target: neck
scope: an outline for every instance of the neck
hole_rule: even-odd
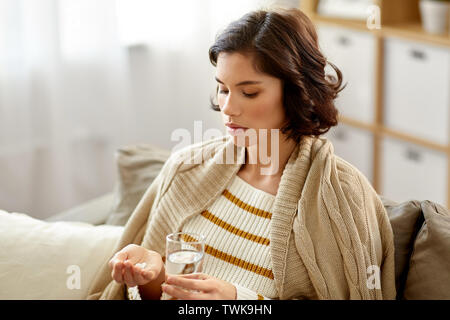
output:
[[[267,139],[267,147],[259,142],[246,148],[245,164],[242,166],[241,171],[245,170],[247,174],[257,179],[267,179],[280,178],[287,162],[296,145],[295,141],[291,139],[287,139],[285,135],[280,135],[277,140]]]

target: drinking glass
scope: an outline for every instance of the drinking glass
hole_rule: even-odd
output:
[[[166,251],[165,272],[169,275],[177,275],[197,273],[202,272],[203,267],[205,240],[205,236],[200,234],[185,232],[178,232],[167,235],[166,240]],[[167,295],[162,299],[169,299],[171,298]]]

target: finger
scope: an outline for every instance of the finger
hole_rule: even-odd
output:
[[[124,268],[126,272],[128,269],[125,267],[129,266],[129,272],[127,272],[127,277],[128,281],[133,280],[136,284],[137,285],[142,285],[147,283],[153,279],[153,273],[148,272],[140,267],[132,264],[129,260],[127,260],[122,264],[124,264]],[[133,282],[126,283],[131,286],[132,286]],[[125,278],[124,279],[126,282]]]
[[[193,273],[189,274],[176,275],[177,277],[181,277],[191,279],[205,280],[211,278],[209,275],[202,273]]]
[[[154,280],[156,278],[157,274],[157,272],[154,267],[150,267],[152,268],[144,269],[141,272],[145,280],[150,281]]]
[[[115,281],[119,283],[123,283],[123,263],[119,261],[120,262],[115,263],[113,269],[112,277]]]
[[[129,268],[129,273],[132,279],[134,280],[136,286],[137,285],[142,285],[148,282],[148,280],[146,280],[142,274],[142,268],[133,264],[128,260],[124,263],[127,268],[127,271]],[[130,285],[132,284],[131,282]]]
[[[125,260],[125,262],[128,261],[132,263],[134,265],[140,262],[141,258],[139,255],[135,254],[130,254]]]
[[[128,255],[126,251],[121,250],[117,252],[113,257],[113,259],[119,261],[123,261],[127,259],[128,257]]]
[[[118,251],[111,259],[110,258],[109,265],[112,269],[116,263],[125,261],[126,260],[128,256],[126,252],[122,251]]]
[[[199,280],[203,280],[212,279],[212,277],[206,274],[200,273],[195,273],[191,274],[187,274],[175,275],[166,274],[165,280],[167,281],[167,278],[172,277],[182,278],[187,279]]]
[[[145,283],[154,279],[154,278],[157,273],[157,269],[155,265],[155,264],[143,262],[144,263],[138,263],[133,265],[133,269],[136,280],[138,280],[137,276],[141,280],[145,281]]]
[[[166,284],[165,284],[161,286],[163,291],[164,292],[174,298],[182,300],[207,300],[206,295],[202,293],[188,291],[181,288]]]
[[[214,287],[211,282],[203,280],[191,279],[185,277],[179,276],[168,276],[166,280],[166,284],[182,287],[189,290],[195,290],[207,292],[212,290]]]
[[[149,282],[150,281],[146,279],[142,272],[142,271],[134,269],[133,268],[134,278],[135,280],[137,285],[143,285]]]
[[[137,285],[134,275],[132,263],[128,261],[124,263],[125,267],[124,276],[124,280],[126,284],[130,287],[133,287]]]
[[[134,278],[138,285],[142,285],[147,283],[152,280],[153,280],[153,274],[143,269],[133,266],[133,268]]]

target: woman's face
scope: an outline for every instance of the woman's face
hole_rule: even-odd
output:
[[[216,79],[219,85],[218,96],[218,102],[225,125],[232,123],[238,126],[254,129],[259,138],[259,129],[267,129],[267,136],[270,142],[270,129],[280,129],[285,120],[285,115],[283,105],[283,85],[281,80],[266,74],[258,72],[254,69],[251,57],[238,53],[222,53],[218,56],[216,68]],[[246,147],[253,143],[251,139],[238,139],[238,135],[248,135],[251,131],[244,132],[242,129],[232,130],[227,127],[228,133],[234,137],[234,143],[237,145],[243,145],[243,140]]]

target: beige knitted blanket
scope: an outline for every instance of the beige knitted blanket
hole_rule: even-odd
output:
[[[300,281],[299,272],[307,273],[308,284],[316,299],[395,299],[394,245],[393,234],[387,214],[379,197],[365,177],[354,167],[334,154],[332,144],[325,138],[304,137],[291,155],[284,169],[274,204],[270,233],[270,249],[275,280],[280,299],[304,299],[305,284]],[[202,212],[221,194],[245,160],[245,148],[235,146],[229,135],[189,146],[172,154],[157,177],[149,187],[132,214],[116,247],[115,252],[131,243],[138,244],[164,255],[166,234],[180,230],[189,217]],[[88,299],[126,299],[126,287],[112,280],[107,260],[90,287]],[[230,153],[234,162],[230,163]]]

